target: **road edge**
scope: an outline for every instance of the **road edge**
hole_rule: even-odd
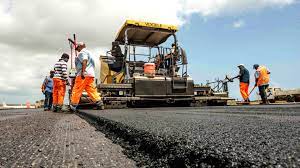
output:
[[[98,130],[105,134],[107,138],[111,139],[115,143],[119,145],[125,149],[124,154],[128,157],[136,162],[138,167],[144,167],[142,166],[151,167],[205,167],[209,166],[216,167],[250,167],[254,164],[248,161],[244,160],[236,160],[232,158],[228,158],[225,156],[220,156],[217,151],[212,148],[208,147],[199,147],[191,149],[185,140],[179,140],[173,137],[171,141],[165,137],[161,137],[153,135],[143,130],[138,130],[118,122],[111,120],[89,113],[80,111],[76,114],[80,117],[84,119]]]

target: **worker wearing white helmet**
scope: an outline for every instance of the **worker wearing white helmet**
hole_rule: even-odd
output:
[[[240,71],[239,70],[239,75],[238,75],[234,78],[239,78],[240,82],[240,91],[241,95],[243,98],[245,102],[250,102],[249,97],[249,90],[250,76],[249,71],[246,69],[244,64],[239,64],[238,67]]]
[[[79,53],[75,60],[75,64],[77,72],[77,77],[76,77],[74,86],[72,91],[70,109],[75,112],[78,105],[83,91],[85,90],[94,103],[98,106],[99,109],[103,109],[103,102],[101,101],[101,97],[100,97],[94,84],[95,72],[95,61],[93,60],[91,52],[86,49],[86,47],[85,43],[81,42],[80,41],[77,45],[76,49]]]

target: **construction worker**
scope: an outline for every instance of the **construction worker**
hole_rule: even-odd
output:
[[[66,88],[66,86],[68,83],[67,63],[69,59],[69,55],[65,53],[64,52],[58,62],[55,63],[54,68],[53,86],[53,112],[60,112],[62,109]]]
[[[47,76],[43,82],[42,87],[42,91],[45,96],[44,107],[44,111],[48,111],[48,110],[50,111],[52,107],[53,95],[52,97],[53,87],[53,83],[54,71],[51,70],[50,72],[50,76]]]
[[[259,90],[259,94],[260,94],[262,100],[262,104],[268,104],[266,90],[269,86],[270,76],[270,72],[265,66],[261,66],[257,64],[256,64],[252,66],[256,70],[255,75],[255,86],[257,86]]]
[[[168,70],[169,68],[169,73],[173,74],[174,76],[175,72],[175,69],[172,69],[170,68],[174,66],[174,63],[176,63],[176,60],[173,60],[174,56],[177,56],[178,53],[177,48],[175,43],[172,43],[171,47],[172,45],[172,47],[170,51],[170,53],[168,53],[168,54],[164,56],[165,66]]]
[[[76,51],[78,51],[78,57],[76,57],[75,62],[76,69],[77,71],[77,75],[75,79],[75,83],[72,91],[70,109],[75,112],[80,101],[80,98],[82,94],[83,90],[85,90],[90,98],[91,98],[93,102],[95,102],[98,108],[99,109],[103,109],[104,107],[98,92],[97,91],[94,84],[95,72],[95,62],[91,53],[91,52],[86,49],[86,44],[82,42],[78,42],[80,43],[77,43]]]
[[[249,97],[249,92],[248,92],[250,80],[250,76],[249,71],[245,68],[244,64],[239,64],[238,67],[240,71],[239,70],[239,75],[233,78],[239,78],[240,82],[240,91],[242,98],[243,96],[244,102],[250,102]]]

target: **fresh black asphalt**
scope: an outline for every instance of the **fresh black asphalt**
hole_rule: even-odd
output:
[[[164,108],[126,109],[97,111],[87,110],[80,111],[79,115],[86,119],[104,133],[111,139],[125,148],[127,156],[135,160],[139,166],[154,167],[300,167],[300,105],[274,105],[272,106],[248,106],[226,107],[210,107],[184,108],[178,107]]]

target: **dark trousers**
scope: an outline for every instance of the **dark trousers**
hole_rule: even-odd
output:
[[[258,86],[259,90],[259,93],[261,97],[263,103],[267,103],[267,98],[266,89],[270,86],[268,85],[261,85],[263,86]]]
[[[50,110],[52,106],[53,97],[51,92],[47,92],[46,90],[45,94],[44,109],[49,109]]]

